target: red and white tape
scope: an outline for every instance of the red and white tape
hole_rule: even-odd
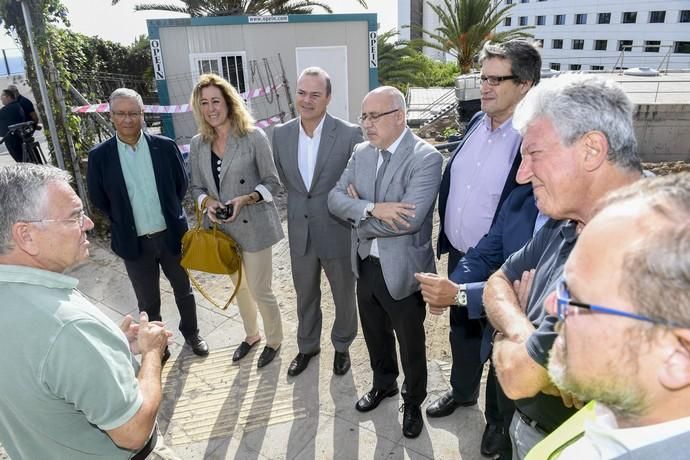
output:
[[[187,104],[181,104],[179,105],[169,105],[165,106],[159,105],[144,105],[143,113],[162,114],[183,113],[192,112],[191,107]],[[95,104],[72,107],[71,111],[74,113],[105,113],[110,111],[109,103],[101,103],[99,104]],[[282,86],[282,84],[275,87],[268,86],[263,88],[253,89],[241,94],[242,99],[248,100],[275,92]]]

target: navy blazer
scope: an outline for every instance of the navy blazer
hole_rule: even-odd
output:
[[[119,256],[125,259],[133,259],[139,256],[141,249],[135,225],[133,213],[119,158],[116,138],[112,137],[95,147],[89,152],[87,178],[89,196],[92,203],[99,209],[104,212],[111,222],[111,248]],[[150,152],[162,212],[167,226],[166,243],[172,254],[179,254],[181,250],[181,238],[188,228],[186,216],[182,204],[188,185],[188,180],[181,154],[174,141],[166,137],[144,133]]]
[[[485,313],[482,298],[484,286],[490,275],[500,268],[509,256],[520,249],[532,238],[538,211],[535,201],[531,184],[519,186],[512,191],[499,210],[495,220],[487,234],[480,240],[476,246],[469,249],[448,278],[459,284],[466,284],[468,299],[467,307],[469,319],[478,319],[484,317]],[[492,329],[488,326],[483,336],[480,355],[483,361],[487,358],[491,348]]]
[[[471,135],[474,130],[480,125],[479,121],[483,118],[484,113],[480,111],[468,122],[465,134],[457,147],[453,153],[444,170],[440,187],[438,202],[438,210],[440,219],[439,224],[439,234],[437,244],[437,257],[440,258],[442,254],[449,252],[451,245],[444,231],[445,212],[447,200],[450,189],[452,163],[457,157],[465,142]],[[519,153],[521,144],[518,147],[518,152],[509,172],[498,202],[492,225],[495,221],[502,204],[514,188],[518,185],[515,179],[521,161],[521,157]]]

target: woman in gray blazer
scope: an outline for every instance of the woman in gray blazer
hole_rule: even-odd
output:
[[[272,289],[272,246],[284,237],[273,196],[281,187],[267,137],[262,130],[254,126],[255,122],[245,107],[244,102],[231,84],[217,75],[206,74],[201,76],[192,93],[190,103],[200,132],[191,141],[189,161],[191,168],[191,193],[198,206],[204,205],[205,219],[219,224],[221,229],[235,240],[242,250],[243,270],[237,301],[247,336],[233,354],[233,362],[243,358],[260,339],[257,317],[257,304],[263,320],[266,337],[266,345],[258,360],[258,368],[271,362],[279,349],[283,338],[281,317],[278,304]],[[237,274],[232,281],[237,284]]]

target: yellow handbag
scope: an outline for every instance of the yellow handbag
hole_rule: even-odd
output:
[[[202,210],[205,206],[208,197],[202,201],[201,208],[196,208],[196,227],[187,231],[182,238],[182,252],[181,265],[186,271],[191,282],[202,295],[215,306],[225,310],[235,297],[240,286],[242,275],[242,267],[241,250],[238,244],[229,236],[220,230],[215,222],[210,230],[202,228],[203,215]],[[223,306],[212,299],[201,286],[189,270],[200,271],[215,274],[225,274],[230,275],[238,272],[238,281],[230,298]]]

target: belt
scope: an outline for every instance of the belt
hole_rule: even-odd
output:
[[[138,452],[133,456],[132,456],[130,460],[145,460],[154,449],[156,445],[157,441],[158,431],[157,425],[154,425],[154,430],[153,428],[152,434],[149,440],[145,446]]]
[[[537,422],[523,413],[518,409],[516,409],[516,413],[520,418],[522,422],[528,425],[542,434],[546,436],[551,432],[546,429]]]
[[[166,231],[165,229],[157,232],[154,232],[139,236],[139,238],[152,239],[161,236]]]

